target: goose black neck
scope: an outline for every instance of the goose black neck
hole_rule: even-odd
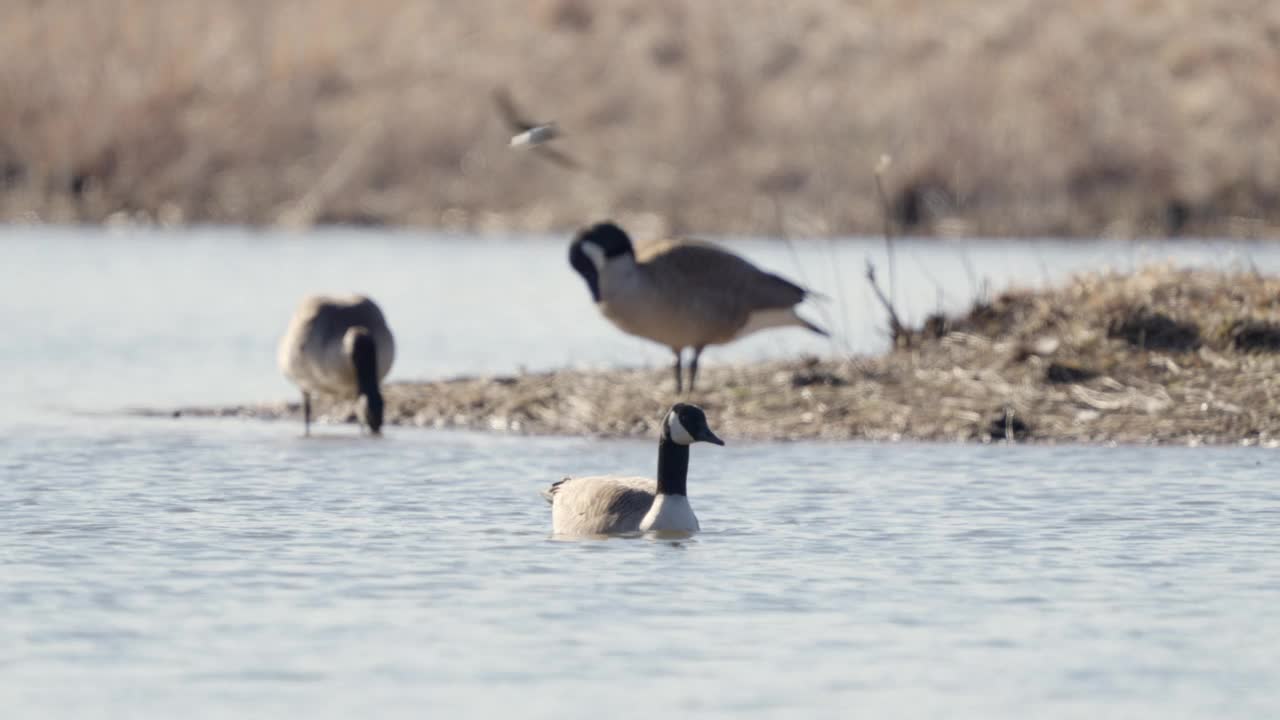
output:
[[[384,403],[379,389],[375,342],[369,335],[363,334],[356,337],[352,350],[352,361],[355,371],[358,391],[358,395],[364,398],[363,412],[360,418],[361,422],[366,423],[373,434],[379,434],[383,421]]]
[[[359,394],[371,396],[379,395],[378,386],[376,351],[376,345],[372,337],[366,334],[361,334],[355,338],[352,349],[352,363],[354,367]]]
[[[599,274],[595,266],[583,251],[580,242],[572,246],[570,252],[570,264],[584,279],[595,302],[600,302]]]
[[[687,496],[687,473],[689,458],[689,446],[676,443],[664,435],[660,440],[657,476],[657,494]]]

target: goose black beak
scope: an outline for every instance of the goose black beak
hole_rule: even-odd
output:
[[[725,446],[725,442],[717,436],[708,428],[703,428],[695,439],[720,446]]]

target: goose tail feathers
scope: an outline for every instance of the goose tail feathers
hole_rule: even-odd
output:
[[[550,504],[554,504],[554,497],[560,486],[571,479],[571,478],[567,476],[555,482],[540,492],[541,496]]]
[[[815,333],[824,337],[830,337],[830,333],[823,328],[797,315],[796,317],[805,328]]]

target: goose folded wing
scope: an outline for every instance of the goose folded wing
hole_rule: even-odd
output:
[[[707,243],[686,241],[666,244],[653,249],[646,260],[656,269],[653,275],[663,293],[676,296],[696,292],[700,301],[723,306],[726,310],[739,309],[752,310],[789,308],[801,302],[808,293],[804,288],[777,275],[763,271],[748,261],[732,253]]]

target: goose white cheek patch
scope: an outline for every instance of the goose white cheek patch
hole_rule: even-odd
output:
[[[602,269],[606,261],[604,250],[597,245],[591,242],[583,242],[581,246],[582,250],[598,271]]]
[[[673,442],[683,445],[689,445],[694,444],[695,440],[682,424],[677,413],[671,412],[668,417],[669,434]]]

